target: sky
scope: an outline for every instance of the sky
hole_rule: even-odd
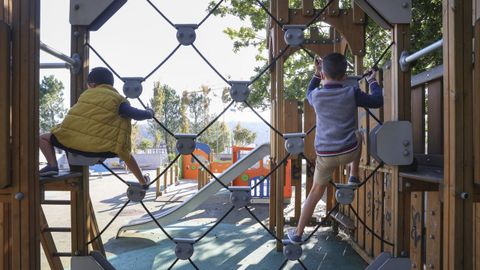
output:
[[[170,25],[144,0],[129,0],[119,11],[96,32],[91,32],[90,43],[121,77],[143,77],[150,73],[178,44],[176,37],[176,30]],[[250,47],[237,53],[233,53],[233,43],[223,31],[227,27],[237,28],[247,24],[232,16],[222,17],[210,16],[196,32],[197,36],[194,44],[223,76],[232,80],[247,80],[256,73],[252,70],[257,64],[255,60],[256,49]],[[180,94],[185,90],[196,91],[203,85],[209,86],[218,97],[213,99],[210,113],[216,114],[225,107],[220,100],[222,89],[227,85],[201,58],[191,46],[182,46],[168,61],[147,80],[143,84],[142,100],[147,101],[152,97],[153,82],[159,81],[172,87]],[[41,41],[63,53],[70,55],[69,1],[61,0],[46,0],[41,2]],[[210,0],[181,0],[169,1],[151,0],[174,24],[198,24],[207,14],[206,9]],[[62,81],[66,88],[65,99],[67,107],[69,102],[69,70],[43,69],[40,73],[41,78],[52,74]],[[255,115],[247,110],[240,113],[231,110],[222,118],[227,121],[243,121],[256,122],[260,121]],[[105,66],[94,53],[90,51],[90,67]],[[55,58],[41,51],[40,63],[60,62]],[[121,92],[123,83],[116,77],[114,87]],[[265,120],[269,120],[269,110],[261,113]],[[137,101],[132,101],[133,106],[141,107]]]

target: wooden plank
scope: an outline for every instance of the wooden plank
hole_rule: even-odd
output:
[[[383,190],[383,185],[384,177],[383,173],[376,173],[373,179],[374,185],[374,193],[373,202],[374,206],[373,213],[373,222],[374,226],[373,229],[375,233],[379,236],[383,236],[383,205],[384,201]],[[373,253],[374,257],[378,256],[383,250],[383,244],[381,240],[376,237],[374,238]]]
[[[442,260],[441,256],[442,248],[442,205],[440,201],[440,196],[439,192],[427,192],[426,209],[426,214],[425,212],[426,219],[425,223],[426,229],[425,236],[426,234],[426,246],[425,250],[426,254],[426,263],[427,269],[442,269]]]
[[[384,184],[385,188],[384,211],[383,210],[384,220],[384,239],[390,242],[394,241],[393,240],[393,201],[392,199],[394,190],[392,184],[392,179],[391,174],[387,173],[385,175],[385,182]],[[393,248],[389,245],[384,245],[384,251],[393,252]]]
[[[425,116],[424,118],[425,112],[425,97],[423,85],[412,89],[411,98],[412,116],[411,120],[413,132],[413,149],[414,153],[418,153],[423,154],[425,153]]]
[[[410,39],[409,32],[409,25],[403,24],[395,24],[392,33],[392,38],[395,43],[392,47],[392,59],[390,83],[391,89],[391,100],[390,115],[393,120],[411,120],[410,76],[409,73],[403,72],[399,69],[398,60],[402,51],[409,49],[409,43]],[[408,198],[403,194],[397,191],[395,187],[399,186],[398,166],[392,166],[392,184],[394,191],[392,195],[393,206],[392,210],[393,218],[393,241],[395,245],[394,255],[398,256],[403,251],[408,249],[408,237],[404,236],[409,234],[405,229],[403,219],[408,209],[404,208],[410,205],[405,202]],[[385,107],[386,116],[388,113]]]
[[[357,190],[358,202],[358,209],[356,210],[360,219],[365,222],[366,197],[365,194],[366,187],[364,184],[362,187]],[[362,249],[365,248],[365,235],[366,231],[364,226],[361,222],[357,222],[357,242],[358,244]],[[363,180],[365,176],[365,171],[361,168],[359,171],[359,175]]]
[[[98,224],[93,206],[90,199],[89,204],[89,224],[90,224],[88,241],[90,241],[95,237],[100,234],[100,232]],[[105,250],[101,236],[99,236],[93,243],[92,241],[92,246],[93,250],[96,250],[100,252],[105,256],[106,256]]]
[[[423,269],[422,260],[422,250],[423,246],[422,242],[423,220],[423,192],[412,192],[411,195],[410,222],[410,247],[409,252],[410,258],[412,262],[412,269]]]
[[[56,270],[63,270],[63,266],[61,261],[59,257],[54,256],[52,255],[58,252],[53,238],[51,233],[49,232],[42,232],[49,227],[47,220],[43,211],[44,210],[40,210],[40,238],[41,244],[45,253],[48,263],[51,269]]]
[[[480,138],[480,118],[480,106],[473,106],[473,135],[474,141],[473,140],[474,151],[474,178],[475,184],[480,185]],[[473,104],[480,104],[480,45],[480,20],[475,21],[474,57],[474,75],[473,84],[474,82],[473,90]],[[477,13],[480,13],[480,7],[476,1],[477,5],[476,9]]]
[[[11,217],[11,206],[10,199],[1,202],[0,205],[0,243],[3,243],[0,247],[0,266],[3,269],[10,269],[11,261],[12,258],[10,252],[12,246],[12,242],[11,233],[12,232],[10,215]]]
[[[301,159],[300,157],[295,157],[291,159],[291,183],[295,188],[294,219],[296,223],[299,220],[301,211],[302,188],[301,181],[302,176],[301,172],[302,168]],[[301,115],[298,107],[299,103],[297,100],[285,100],[285,133],[297,133],[302,131],[302,126]]]
[[[302,0],[302,14],[305,16],[310,17],[314,15],[314,9],[313,0]]]
[[[304,132],[308,132],[310,129],[314,127],[316,123],[316,119],[315,112],[312,106],[308,102],[307,100],[304,100]],[[316,132],[314,128],[305,138],[305,155],[310,161],[310,163],[314,165],[315,163],[316,156],[314,142]],[[313,174],[314,168],[307,164],[306,192],[306,194],[309,194],[311,187],[313,183]]]
[[[373,230],[374,210],[374,185],[374,181],[370,180],[365,184],[365,216],[364,221],[367,227]],[[374,237],[370,231],[366,229],[365,234],[365,250],[368,255],[373,256],[373,243]],[[366,170],[366,175],[370,174],[370,172]]]
[[[443,89],[442,80],[437,80],[428,84],[428,144],[427,148],[428,150],[428,154],[443,154]]]
[[[0,99],[0,171],[0,188],[3,188],[11,184],[10,171],[10,94],[10,27],[4,21],[0,21]]]
[[[443,24],[444,36],[443,59],[445,68],[444,85],[446,90],[443,94],[444,98],[444,129],[445,133],[444,146],[445,157],[444,162],[445,171],[444,196],[444,221],[443,234],[444,246],[443,250],[444,268],[449,269],[473,269],[473,239],[471,235],[473,228],[473,199],[464,200],[459,196],[462,192],[473,193],[473,123],[472,66],[472,1],[464,1],[444,0],[443,5]]]

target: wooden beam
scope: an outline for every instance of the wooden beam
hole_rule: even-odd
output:
[[[11,93],[10,82],[10,39],[11,41],[10,32],[10,27],[5,21],[0,21],[0,89],[0,162],[0,188],[3,188],[11,184],[10,171],[10,97]]]
[[[444,246],[443,251],[444,269],[473,269],[473,239],[472,235],[473,229],[473,195],[464,200],[459,195],[463,193],[473,194],[473,127],[472,54],[472,1],[464,1],[444,0],[443,5],[443,27],[444,35],[443,58],[445,70],[444,75],[444,132],[445,136],[444,143],[444,171],[445,175],[444,180]]]
[[[392,38],[395,43],[392,47],[392,61],[390,77],[391,79],[391,105],[390,112],[385,111],[385,114],[392,118],[392,120],[411,120],[410,74],[402,72],[399,67],[398,61],[399,61],[401,52],[409,49],[409,25],[401,25],[397,24],[392,31]],[[408,233],[403,219],[408,216],[407,214],[410,206],[409,201],[410,197],[398,190],[399,184],[399,175],[398,166],[392,166],[392,184],[393,190],[392,197],[393,203],[392,208],[393,238],[395,245],[394,255],[398,256],[403,251],[408,251],[409,243]]]

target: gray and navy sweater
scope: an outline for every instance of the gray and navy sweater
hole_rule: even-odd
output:
[[[329,81],[320,88],[320,78],[314,76],[310,82],[307,91],[307,98],[310,104],[314,107],[316,114],[316,125],[315,148],[318,156],[335,156],[351,152],[358,148],[358,145],[355,133],[357,126],[356,115],[357,107],[376,108],[383,106],[383,96],[382,89],[376,81],[369,83],[370,94],[363,92],[357,87],[344,85],[340,82]]]
[[[130,105],[129,102],[124,102],[120,104],[119,108],[119,112],[120,116],[127,118],[130,118],[139,121],[139,120],[143,120],[150,119],[152,115],[148,111],[135,108]]]

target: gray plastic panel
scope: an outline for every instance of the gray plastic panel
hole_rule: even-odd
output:
[[[384,122],[383,124],[376,127],[369,133],[370,140],[369,149],[372,156],[378,161],[382,161],[388,165],[410,165],[413,161],[413,135],[412,126],[409,121],[393,121],[389,122]]]

